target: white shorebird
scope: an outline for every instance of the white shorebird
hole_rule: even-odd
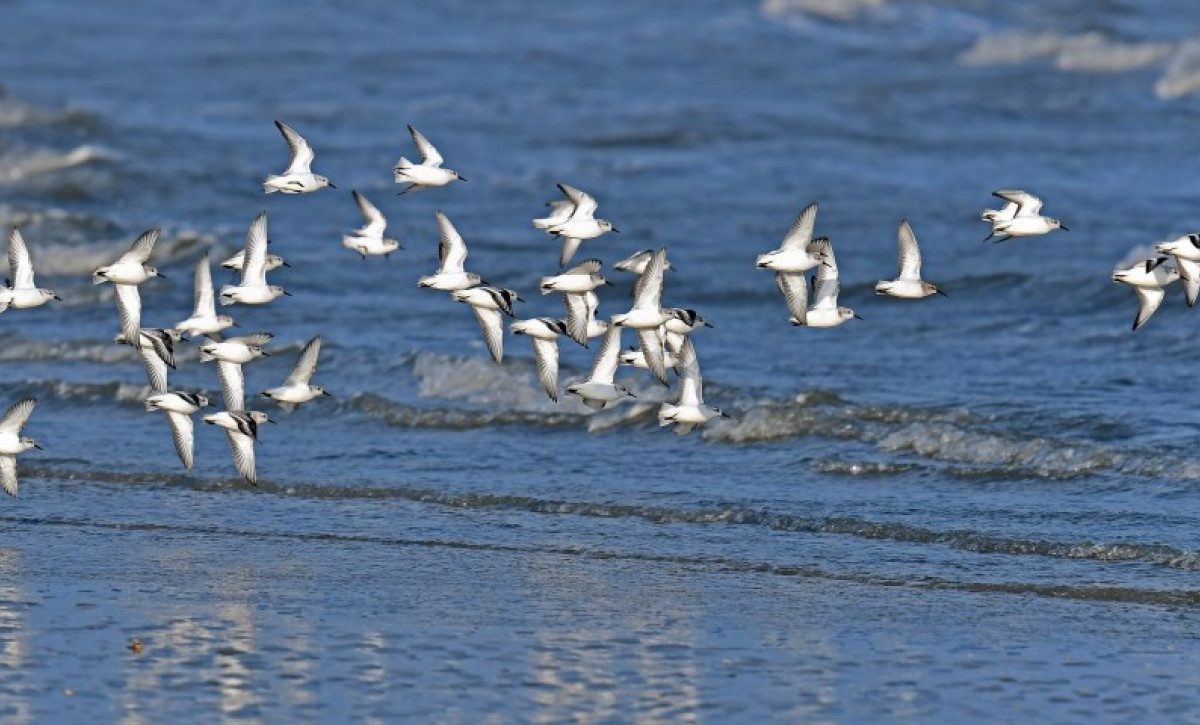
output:
[[[268,354],[263,348],[273,337],[272,333],[261,332],[220,341],[211,341],[202,345],[200,349],[202,362],[218,361],[218,373],[222,386],[223,400],[228,411],[240,411],[244,409],[244,382],[242,365],[246,363]]]
[[[259,305],[268,303],[283,295],[289,294],[282,286],[266,284],[266,262],[268,243],[266,211],[259,213],[252,222],[246,236],[244,250],[244,263],[240,283],[236,285],[223,285],[220,294],[221,305],[228,305],[238,303],[250,305]]]
[[[186,469],[192,470],[194,461],[194,443],[192,414],[209,405],[206,395],[182,391],[173,391],[149,396],[146,401],[146,411],[161,411],[165,413],[172,432],[173,440],[178,456]]]
[[[650,371],[663,385],[669,385],[664,360],[663,340],[659,329],[671,316],[661,308],[661,297],[666,256],[666,249],[662,248],[656,251],[635,284],[633,308],[627,313],[615,315],[611,320],[612,324],[636,329],[641,347]]]
[[[21,432],[37,403],[36,398],[25,398],[13,404],[0,421],[0,485],[7,494],[14,496],[18,494],[18,484],[16,464],[17,455],[33,448],[43,449],[32,437],[21,436]]]
[[[897,234],[899,255],[899,268],[897,280],[880,280],[875,284],[875,293],[903,299],[920,299],[936,294],[946,296],[936,285],[921,279],[922,260],[917,238],[908,221],[904,219],[900,223]]]
[[[224,330],[236,324],[230,315],[217,315],[209,259],[206,255],[197,261],[194,277],[194,307],[192,315],[187,319],[176,324],[173,329],[178,332],[194,336],[202,335],[212,337],[218,335]]]
[[[311,165],[315,157],[313,149],[305,139],[288,126],[277,120],[275,124],[288,144],[291,154],[291,160],[287,169],[281,175],[269,175],[263,183],[265,193],[280,192],[290,194],[296,194],[312,192],[325,187],[338,188],[325,177],[311,173]]]
[[[33,264],[21,232],[15,227],[11,230],[8,252],[9,265],[11,277],[4,288],[0,288],[0,313],[10,308],[19,309],[26,309],[40,306],[51,300],[62,300],[51,289],[39,289],[35,283]]]
[[[1023,190],[996,190],[993,195],[1008,202],[1003,210],[995,211],[991,219],[992,231],[983,241],[996,237],[997,243],[1014,238],[1044,235],[1056,229],[1068,230],[1058,219],[1042,216],[1040,213],[1043,203],[1041,199]],[[1011,204],[1016,204],[1016,210],[1010,210]],[[988,216],[986,210],[984,216],[986,221]]]
[[[620,353],[619,358],[620,365],[627,366],[649,371],[650,367],[643,350],[637,347],[630,347]],[[667,347],[664,338],[663,366],[667,369],[674,369],[677,364],[677,354]]]
[[[380,210],[358,191],[354,189],[351,193],[367,223],[351,234],[341,236],[343,246],[356,252],[364,259],[368,256],[379,255],[387,257],[401,246],[399,240],[383,237],[388,223]]]
[[[408,130],[421,156],[421,164],[415,164],[402,156],[394,167],[394,177],[397,184],[407,185],[399,194],[431,187],[443,187],[454,181],[467,181],[457,171],[442,167],[444,159],[435,147],[419,132],[413,126],[407,125]]]
[[[637,275],[641,274],[652,257],[655,250],[646,249],[640,250],[613,264],[614,269],[631,273]],[[668,270],[672,269],[671,263],[668,258],[664,264],[664,270]]]
[[[125,253],[110,265],[99,267],[93,273],[93,284],[108,282],[116,284],[138,285],[156,276],[162,276],[156,268],[147,264],[155,244],[162,231],[158,229],[150,229],[139,236]]]
[[[568,199],[556,199],[546,203],[546,205],[551,211],[546,217],[533,219],[532,224],[536,229],[547,230],[565,222],[569,219],[575,208],[575,204]]]
[[[418,282],[419,287],[450,291],[462,290],[484,283],[479,275],[472,272],[466,272],[464,267],[468,252],[465,242],[443,211],[437,211],[436,216],[439,232],[439,267],[435,274],[421,277]]]
[[[299,355],[297,361],[282,386],[263,391],[262,395],[278,403],[284,409],[290,411],[300,405],[323,395],[330,395],[322,387],[309,384],[315,372],[322,342],[322,338],[318,336],[309,340]]]
[[[245,248],[219,263],[222,268],[238,271],[244,270]],[[267,254],[264,266],[265,271],[269,272],[282,267],[291,267],[291,265],[280,256],[275,254]]]
[[[838,269],[834,255],[830,247],[823,263],[818,268],[814,278],[811,292],[815,301],[802,318],[797,317],[794,311],[790,322],[794,325],[800,325],[819,328],[826,328],[838,326],[850,319],[863,319],[850,308],[838,306],[839,282]],[[785,299],[789,296],[789,290],[784,290]],[[794,306],[789,298],[789,309]]]
[[[510,328],[514,335],[529,335],[535,356],[539,379],[547,395],[554,401],[558,402],[558,371],[559,361],[558,336],[566,333],[566,327],[562,321],[551,318],[534,318],[512,322]]]
[[[599,301],[598,297],[594,291],[579,293],[567,293],[563,295],[566,309],[566,316],[564,321],[566,325],[568,336],[582,346],[587,347],[589,339],[606,334],[609,328],[609,323],[596,317]]]
[[[522,301],[515,291],[484,285],[452,292],[453,299],[471,306],[477,319],[490,353],[497,364],[501,363],[503,356],[503,324],[501,313],[513,316],[512,305],[514,301]]]
[[[1170,241],[1158,243],[1155,248],[1157,252],[1173,256],[1181,278],[1184,282],[1187,303],[1190,308],[1195,305],[1200,294],[1200,234],[1187,234]]]
[[[553,292],[570,293],[582,293],[591,292],[599,287],[609,284],[600,272],[602,265],[601,261],[597,259],[588,259],[558,275],[542,277],[540,283],[540,290],[543,295]]]
[[[756,259],[756,267],[787,273],[803,273],[823,263],[829,249],[828,238],[820,237],[814,240],[812,236],[819,204],[813,202],[804,207],[787,233],[778,249],[759,255]]]
[[[633,393],[623,386],[613,383],[618,365],[618,357],[621,352],[621,340],[622,328],[611,324],[608,328],[588,378],[584,382],[569,384],[565,389],[567,393],[579,396],[585,405],[595,410],[602,410],[627,398],[636,398]]]
[[[560,238],[562,245],[560,257],[560,266],[565,266],[571,259],[583,241],[596,238],[610,231],[620,233],[608,220],[596,218],[594,214],[598,206],[595,198],[579,189],[559,182],[558,187],[572,206],[570,213],[564,220],[545,227],[547,232]]]
[[[165,393],[168,389],[168,368],[175,369],[174,344],[180,338],[175,331],[158,328],[140,328],[135,337],[129,337],[123,332],[114,338],[116,342],[133,346],[137,349],[143,360],[151,390],[155,393]]]
[[[703,397],[703,382],[698,361],[691,338],[686,338],[680,351],[677,369],[679,373],[679,392],[675,403],[663,403],[658,413],[658,419],[661,426],[674,425],[674,431],[678,434],[683,435],[717,417],[730,417],[718,408],[705,405]]]
[[[257,478],[255,460],[255,446],[259,424],[275,422],[266,414],[258,411],[242,411],[225,411],[204,416],[204,422],[224,428],[229,441],[234,462],[239,473],[250,485],[257,485]]]
[[[1181,275],[1166,255],[1139,261],[1127,268],[1114,270],[1112,274],[1112,281],[1132,286],[1137,294],[1139,301],[1139,308],[1131,329],[1136,331],[1145,324],[1160,306],[1165,296],[1165,287],[1179,279]]]
[[[1019,206],[1016,202],[1009,201],[1000,209],[984,209],[981,214],[981,219],[992,224],[1009,221],[1016,216]]]

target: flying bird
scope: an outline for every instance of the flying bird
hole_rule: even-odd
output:
[[[293,194],[313,192],[325,187],[338,188],[325,177],[311,172],[311,165],[315,157],[315,152],[305,139],[284,123],[276,120],[275,124],[287,143],[291,154],[291,160],[287,169],[281,175],[269,175],[263,183],[264,190],[267,194],[278,192]]]
[[[244,479],[252,485],[257,485],[257,478],[255,460],[255,446],[259,426],[263,423],[275,423],[267,414],[257,411],[224,411],[208,415],[203,418],[205,422],[223,428],[228,438],[235,466]]]
[[[197,261],[194,277],[194,307],[192,315],[187,319],[176,324],[173,329],[178,332],[194,336],[202,335],[211,337],[220,335],[222,331],[236,324],[230,315],[217,315],[209,258],[205,255]]]
[[[945,295],[936,285],[921,279],[922,260],[917,238],[908,221],[904,219],[900,223],[898,230],[899,270],[897,279],[888,281],[882,280],[878,281],[875,286],[876,293],[902,299],[919,299],[936,294]]]
[[[10,406],[0,421],[0,485],[7,494],[14,496],[18,494],[18,484],[16,462],[16,456],[32,448],[43,449],[32,437],[20,435],[38,401],[31,397],[20,400]]]
[[[356,252],[364,259],[368,256],[379,255],[386,257],[401,246],[399,240],[383,237],[388,223],[382,212],[363,195],[356,190],[351,193],[367,223],[351,234],[342,236],[342,245]]]
[[[25,309],[41,306],[51,300],[62,300],[53,290],[38,288],[35,283],[33,264],[21,232],[14,226],[10,234],[8,251],[9,267],[11,276],[4,287],[0,289],[0,313],[10,308]]]
[[[415,164],[402,156],[394,167],[394,176],[396,184],[407,184],[398,194],[429,188],[446,186],[454,181],[468,181],[457,172],[448,168],[442,168],[444,158],[427,138],[409,124],[408,130],[421,156],[421,163]]]
[[[478,274],[465,271],[464,267],[468,252],[465,242],[457,230],[443,212],[437,211],[436,216],[439,232],[439,267],[434,274],[421,277],[418,282],[419,287],[450,291],[464,290],[482,284],[483,281]]]
[[[298,406],[322,395],[330,395],[322,387],[309,384],[316,369],[322,342],[322,338],[318,336],[309,340],[301,352],[293,368],[282,386],[262,391],[263,396],[275,401],[285,410],[292,411]]]
[[[146,411],[161,411],[165,413],[172,432],[173,440],[178,455],[185,468],[191,471],[194,461],[194,443],[192,414],[208,405],[208,398],[202,394],[183,391],[153,394],[146,399]]]
[[[244,249],[244,263],[240,283],[236,285],[223,285],[220,294],[221,305],[229,305],[237,303],[252,305],[266,304],[281,296],[289,294],[282,286],[266,283],[266,262],[268,243],[267,216],[264,210],[254,218],[247,232]]]

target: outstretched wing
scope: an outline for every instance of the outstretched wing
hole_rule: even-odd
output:
[[[386,227],[386,220],[378,208],[356,189],[352,194],[367,223],[359,231],[359,235],[371,237],[382,237]]]
[[[535,355],[539,379],[544,389],[550,398],[557,403],[558,397],[558,387],[557,382],[559,358],[559,353],[557,339],[547,340],[531,337],[533,347]]]
[[[443,273],[459,273],[463,272],[468,252],[465,242],[448,218],[443,212],[438,211],[436,215],[439,232],[439,258],[440,262],[439,271]]]
[[[700,368],[691,338],[686,338],[680,350],[677,360],[676,366],[680,379],[678,406],[699,406],[703,404],[702,381]]]
[[[662,339],[657,328],[638,329],[638,337],[648,368],[657,379],[665,385],[669,383],[665,366],[665,356]]]
[[[440,167],[444,160],[435,147],[418,131],[412,126],[408,124],[407,128],[422,158],[422,165],[436,167]]]
[[[141,309],[140,294],[136,285],[114,284],[122,334],[126,342],[131,345],[138,346],[140,334],[140,313]]]
[[[1022,190],[998,190],[993,192],[993,195],[997,197],[1018,205],[1015,216],[1020,216],[1025,217],[1038,215],[1043,205],[1042,200],[1034,195]]]
[[[574,204],[574,209],[569,219],[575,220],[588,219],[593,218],[594,213],[598,206],[596,199],[589,194],[577,188],[559,182],[558,187],[568,200]]]
[[[309,340],[301,352],[295,365],[288,376],[286,384],[290,385],[294,384],[307,385],[315,372],[321,347],[322,339],[319,335]]]
[[[37,403],[36,398],[29,397],[20,400],[9,407],[0,421],[0,433],[19,435]]]
[[[146,368],[147,378],[153,393],[168,393],[168,362],[154,345],[138,340],[139,345],[138,350]]]
[[[786,235],[781,245],[781,250],[804,250],[812,239],[818,207],[818,203],[814,202],[803,208]]]
[[[1139,308],[1132,329],[1136,331],[1147,322],[1160,306],[1165,296],[1165,290],[1161,288],[1152,288],[1134,287],[1139,299]]]
[[[249,227],[245,240],[242,276],[242,286],[261,286],[266,284],[266,261],[268,241],[267,220],[266,212],[262,211],[256,216]]]
[[[666,248],[660,248],[654,252],[636,283],[634,290],[634,309],[659,309],[661,305],[661,295],[666,256]]]
[[[257,477],[255,467],[255,443],[254,438],[241,432],[225,429],[229,441],[234,463],[240,475],[250,484],[257,485]]]
[[[124,253],[117,261],[117,263],[126,263],[145,264],[149,259],[155,244],[160,236],[161,230],[156,228],[143,232],[133,243],[127,252]]]
[[[300,173],[311,173],[311,164],[315,157],[314,151],[305,139],[287,125],[277,120],[275,124],[280,131],[288,145],[292,156],[290,164],[286,170],[285,174]]]
[[[802,324],[806,317],[808,304],[807,281],[803,273],[798,274],[777,272],[775,276],[777,285],[783,295],[790,314]]]
[[[823,265],[819,267],[815,276],[814,295],[815,301],[812,309],[827,310],[836,309],[839,290],[839,284],[836,267],[831,268]]]
[[[16,496],[18,492],[18,483],[16,467],[16,456],[12,455],[0,455],[0,488],[3,488],[4,492],[12,496]]]
[[[503,319],[500,311],[472,306],[472,308],[482,331],[486,345],[494,360],[499,364],[503,357]]]
[[[206,254],[197,263],[194,278],[194,317],[212,317],[216,315],[214,293],[209,258]]]
[[[612,384],[618,367],[621,345],[622,327],[610,324],[606,332],[590,373],[589,378],[591,382]]]
[[[244,410],[244,381],[242,368],[240,364],[223,361],[218,361],[218,373],[221,383],[224,403],[227,411],[235,412]]]
[[[10,235],[8,254],[12,288],[17,289],[30,289],[35,287],[32,262],[22,235],[15,226]]]
[[[587,346],[587,330],[591,318],[591,314],[585,293],[565,293],[563,296],[567,314],[565,322],[568,335],[580,345]]]
[[[900,224],[898,230],[899,272],[898,278],[908,280],[921,280],[921,257],[917,239],[908,221],[904,219]]]
[[[194,450],[193,423],[190,416],[182,413],[167,411],[166,414],[172,433],[174,445],[181,461],[186,469],[192,470],[194,461]]]

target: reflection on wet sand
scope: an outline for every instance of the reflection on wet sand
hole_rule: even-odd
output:
[[[22,613],[27,601],[26,594],[19,584],[22,580],[21,553],[17,549],[0,548],[0,690],[7,692],[21,689],[22,677],[26,669],[29,643],[25,620]],[[0,709],[4,722],[20,724],[32,721],[30,702],[22,698],[2,698],[0,702]]]

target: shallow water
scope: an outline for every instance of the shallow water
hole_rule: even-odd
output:
[[[0,48],[0,224],[22,223],[41,279],[67,298],[61,306],[0,316],[0,375],[6,400],[33,393],[41,401],[28,429],[48,450],[22,457],[22,494],[0,510],[0,718],[16,722],[101,716],[105,720],[408,718],[869,720],[1189,718],[1199,707],[1200,457],[1195,448],[1194,319],[1177,288],[1143,331],[1130,333],[1136,298],[1107,276],[1130,249],[1196,229],[1200,57],[1187,3],[975,3],[790,0],[666,3],[445,3],[367,8],[333,1],[304,4],[215,2],[202,11],[0,1],[7,38]],[[414,283],[436,265],[435,209],[445,209],[468,241],[472,268],[525,294],[522,316],[558,314],[559,300],[536,295],[537,276],[554,270],[556,247],[528,225],[561,179],[592,191],[623,234],[587,243],[584,253],[613,261],[640,247],[670,246],[666,300],[700,309],[717,327],[696,337],[709,400],[735,415],[683,439],[657,429],[654,402],[667,393],[641,374],[625,374],[640,403],[597,414],[541,394],[527,343],[509,337],[504,367],[491,364],[469,311]],[[246,368],[249,392],[278,384],[308,336],[325,336],[319,380],[336,395],[267,425],[259,451],[260,488],[234,482],[224,436],[201,425],[194,472],[180,470],[164,421],[142,410],[145,379],[136,355],[109,342],[117,325],[111,289],[91,286],[88,274],[150,225],[166,229],[155,258],[168,277],[143,287],[147,323],[170,324],[188,315],[194,259],[233,251],[257,211],[268,209],[273,247],[295,266],[278,277],[295,295],[265,308],[234,310],[244,329],[274,330],[276,355]],[[775,247],[801,205],[820,199],[819,230],[835,240],[847,303],[866,319],[834,330],[793,329],[770,276],[752,268],[755,253]],[[1005,245],[983,245],[978,213],[995,187],[1035,190],[1072,231]],[[272,118],[286,119],[315,145],[317,167],[341,188],[301,197],[263,197],[257,184],[286,161]],[[871,283],[894,272],[895,223],[907,215],[922,241],[928,275],[951,295],[911,304],[874,298]],[[421,127],[469,183],[396,199],[389,167],[412,148],[403,124]],[[338,239],[360,222],[348,189],[363,189],[387,214],[406,247],[390,260],[359,261]],[[216,374],[188,348],[172,381],[216,393]],[[600,311],[621,312],[631,283],[615,271]],[[591,351],[564,346],[564,379],[587,372]]]

